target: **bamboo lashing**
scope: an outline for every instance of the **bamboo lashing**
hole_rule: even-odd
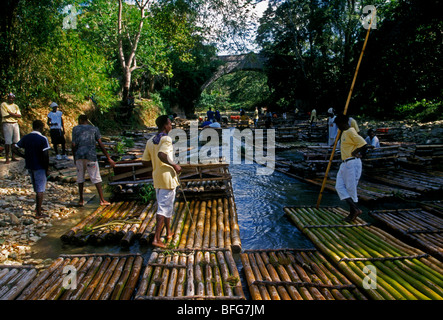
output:
[[[14,300],[35,278],[37,274],[37,270],[31,266],[0,266],[0,300]]]
[[[360,66],[364,53],[368,40],[370,32],[373,22],[375,18],[375,12],[372,12],[371,22],[368,27],[364,43],[360,55],[354,75],[350,90],[347,99],[343,113],[346,115],[348,110],[349,105],[352,94],[356,80]],[[325,174],[321,188],[318,198],[316,206],[317,210],[319,207],[321,202],[322,196],[329,172],[332,162],[337,145],[339,139],[341,135],[341,130],[338,128],[337,133],[332,150],[331,154]]]

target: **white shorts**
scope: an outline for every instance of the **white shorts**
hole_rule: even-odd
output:
[[[351,197],[353,201],[357,203],[358,202],[357,187],[362,171],[362,164],[361,159],[357,158],[356,159],[341,163],[336,179],[336,183],[335,187],[340,199],[343,200]]]
[[[6,146],[7,145],[15,144],[20,140],[20,136],[19,127],[18,123],[10,123],[4,122],[3,125],[3,133]]]
[[[175,199],[176,191],[175,189],[169,190],[171,189],[156,189],[156,197],[158,206],[157,213],[159,215],[161,215],[167,218],[171,218],[174,212],[174,203]]]
[[[97,161],[94,162],[86,159],[79,159],[81,160],[76,160],[77,174],[77,183],[84,183],[85,181],[85,175],[86,171],[88,172],[91,182],[94,184],[101,182],[102,182],[101,175],[100,177],[99,165]]]

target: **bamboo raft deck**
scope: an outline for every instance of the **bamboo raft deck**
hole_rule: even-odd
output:
[[[246,250],[240,255],[250,294],[253,300],[367,300],[367,298],[341,273],[328,262],[323,255],[315,249],[267,249],[265,250]]]
[[[236,264],[231,251],[226,249],[192,250],[154,250],[151,255],[148,263],[142,275],[135,299],[138,300],[245,300],[245,297]]]
[[[439,171],[434,171],[430,170],[423,172],[405,169],[390,169],[386,170],[380,170],[374,171],[369,174],[364,173],[363,177],[369,181],[398,187],[418,192],[422,194],[440,192],[443,188],[443,173]]]
[[[434,215],[420,208],[416,208],[414,209],[380,210],[371,211],[369,214],[391,230],[410,240],[426,252],[433,255],[437,258],[443,261],[443,218]]]
[[[175,201],[175,214],[171,222],[171,229],[174,235],[169,245],[179,248],[197,249],[206,248],[229,248],[236,252],[241,252],[241,244],[237,213],[232,198],[215,198],[211,200],[189,200],[189,211],[185,201]],[[97,246],[108,244],[119,244],[123,247],[128,247],[136,240],[142,245],[147,245],[154,235],[156,223],[155,215],[157,206],[155,201],[151,201],[147,204],[135,201],[120,201],[105,207],[100,207],[60,237],[61,241],[66,244],[81,246],[88,244]],[[164,228],[162,236],[166,236]]]
[[[317,209],[309,207],[286,207],[284,211],[294,223],[339,270],[359,288],[363,290],[371,299],[378,300],[443,300],[443,263],[423,251],[408,245],[384,231],[368,224],[358,217],[353,223],[347,223],[342,220],[349,213],[339,207],[326,207]]]
[[[32,266],[21,265],[19,266],[0,266],[0,300],[13,300],[20,295],[23,290],[34,280],[38,273],[36,269]]]
[[[61,255],[46,269],[37,276],[32,283],[27,286],[16,300],[131,300],[136,288],[142,267],[143,259],[140,255],[93,254],[87,254],[85,255]],[[66,273],[65,268],[70,268],[77,271],[72,278],[69,277],[70,273]],[[73,283],[68,281],[73,279],[77,280]]]

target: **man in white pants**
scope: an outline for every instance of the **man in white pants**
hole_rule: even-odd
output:
[[[7,102],[3,102],[1,105],[1,112],[3,133],[5,142],[5,165],[10,163],[9,155],[11,154],[12,161],[18,161],[15,156],[14,151],[14,146],[20,139],[20,133],[18,121],[22,116],[19,107],[14,103],[15,99],[15,95],[12,93],[8,94]]]
[[[349,117],[345,115],[341,114],[336,116],[335,121],[338,127],[342,131],[341,140],[341,146],[340,146],[342,162],[337,175],[335,188],[340,198],[348,203],[350,207],[350,214],[344,219],[348,222],[355,220],[357,216],[361,214],[362,210],[357,207],[358,200],[357,187],[362,171],[362,163],[360,159],[365,152],[367,148],[374,148],[368,144],[349,124]]]
[[[167,240],[171,239],[173,235],[170,229],[170,221],[174,211],[174,204],[176,192],[176,188],[179,184],[178,179],[178,175],[181,171],[181,167],[173,162],[173,150],[172,139],[167,135],[172,129],[172,123],[168,116],[163,115],[156,118],[156,124],[158,128],[158,134],[149,140],[148,139],[142,159],[143,164],[148,167],[152,165],[153,170],[152,174],[158,207],[156,215],[156,229],[152,245],[163,248],[167,247],[160,239],[162,229],[165,225],[167,233]]]

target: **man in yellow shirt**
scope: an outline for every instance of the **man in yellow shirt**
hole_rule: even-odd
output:
[[[173,162],[173,150],[172,139],[167,135],[172,129],[172,123],[168,116],[163,115],[156,118],[156,124],[158,128],[158,134],[149,140],[148,139],[142,159],[143,164],[148,167],[152,165],[153,170],[152,174],[158,207],[156,215],[156,229],[154,239],[152,245],[163,248],[167,246],[161,241],[160,237],[163,226],[166,226],[167,236],[167,240],[171,239],[173,235],[170,229],[170,221],[174,211],[175,192],[176,188],[179,184],[178,179],[178,175],[181,171],[181,167]]]
[[[10,152],[11,154],[12,161],[18,161],[15,157],[14,152],[12,145],[15,145],[20,139],[20,134],[19,130],[18,119],[22,117],[18,106],[14,103],[15,97],[14,93],[9,93],[8,97],[8,101],[1,104],[1,108],[2,124],[5,143],[5,156],[6,160],[5,163],[10,164],[9,156]]]
[[[365,152],[367,148],[371,148],[362,137],[358,134],[354,128],[349,126],[349,117],[345,115],[341,114],[336,116],[335,122],[340,130],[342,131],[341,138],[341,144],[340,148],[342,161],[337,175],[335,187],[340,198],[348,203],[350,207],[350,214],[344,219],[347,221],[352,221],[363,212],[357,207],[356,203],[358,202],[357,187],[362,171],[362,163],[360,159]]]

